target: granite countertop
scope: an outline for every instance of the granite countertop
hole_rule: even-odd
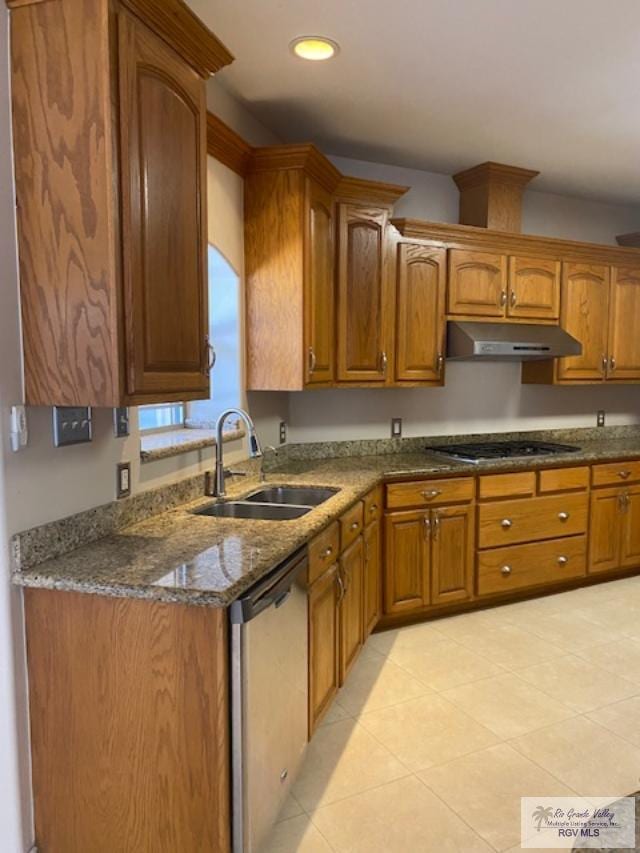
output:
[[[285,558],[308,541],[382,480],[498,472],[640,457],[640,431],[622,435],[608,431],[605,437],[580,441],[581,450],[551,457],[499,460],[475,464],[456,462],[423,450],[372,455],[289,459],[265,478],[268,484],[305,485],[325,485],[339,488],[337,494],[299,519],[288,521],[263,521],[226,519],[195,515],[191,512],[212,500],[201,498],[155,516],[58,557],[14,573],[14,583],[25,586],[226,607]],[[238,499],[261,485],[257,479],[230,488],[228,498]],[[540,434],[543,438],[578,445],[558,433]]]

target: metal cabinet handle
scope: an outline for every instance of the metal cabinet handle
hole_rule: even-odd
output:
[[[559,565],[563,566],[567,564],[568,562],[568,557],[567,557],[563,555],[559,556],[557,561]]]
[[[433,512],[433,540],[437,540],[440,528],[440,517],[438,512]]]
[[[508,565],[504,565],[501,569],[501,574],[505,576],[511,575],[512,571],[512,567]]]
[[[423,490],[421,493],[425,500],[429,500],[435,498],[441,494],[441,490],[435,489],[429,490]]]
[[[617,362],[615,356],[610,356],[609,361],[609,365],[611,372],[615,371],[617,364]]]
[[[210,375],[210,374],[214,367],[216,362],[217,356],[214,346],[210,341],[209,335],[205,335],[206,365],[203,370],[204,375]]]
[[[502,307],[506,306],[508,299],[508,295],[506,290],[502,290],[500,294],[499,304],[501,308]]]
[[[369,512],[372,513],[377,512],[378,506],[377,504],[374,504],[370,507]]]
[[[423,520],[424,528],[424,533],[425,539],[429,539],[431,535],[431,521],[428,515],[425,515]]]
[[[337,572],[336,578],[339,588],[339,593],[338,602],[341,602],[343,600],[346,591],[344,581],[342,575],[340,571]]]
[[[507,529],[511,528],[513,523],[510,519],[506,518],[501,521],[501,525],[503,529]]]
[[[515,307],[517,303],[517,296],[515,291],[511,289],[510,298],[510,305],[511,307]]]
[[[317,364],[317,359],[313,348],[309,346],[308,355],[308,368],[309,374],[313,374],[315,372]]]
[[[608,358],[604,353],[602,356],[602,374],[606,374],[609,362]]]
[[[359,522],[356,521],[351,524],[350,529],[353,531],[357,530],[359,526]]]
[[[625,469],[618,472],[618,476],[622,479],[624,480],[628,479],[631,474],[631,471]]]
[[[567,512],[562,511],[558,513],[558,519],[563,522],[565,522],[570,518],[570,514]]]
[[[322,556],[323,559],[329,558],[332,554],[333,553],[333,549],[331,546],[327,547]]]
[[[621,512],[627,512],[630,504],[630,498],[628,492],[621,492],[618,497],[619,508]]]
[[[382,351],[380,354],[380,371],[384,376],[387,373],[388,359],[386,352]]]
[[[444,365],[444,361],[445,361],[443,353],[439,353],[437,357],[437,370],[438,376],[441,376],[443,371]]]

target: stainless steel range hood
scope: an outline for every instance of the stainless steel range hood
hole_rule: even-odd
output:
[[[540,360],[566,356],[581,355],[583,345],[560,327],[542,325],[481,322],[463,322],[449,321],[447,329],[447,358],[451,360],[516,361]]]

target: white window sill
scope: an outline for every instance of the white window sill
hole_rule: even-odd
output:
[[[215,431],[208,429],[190,429],[181,428],[173,430],[141,436],[140,447],[140,460],[145,463],[215,446]],[[246,433],[242,427],[231,429],[223,432],[223,442],[225,443],[242,439]]]

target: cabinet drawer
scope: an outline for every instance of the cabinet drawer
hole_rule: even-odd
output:
[[[479,477],[479,498],[484,499],[491,499],[513,497],[527,497],[535,495],[535,472],[531,471],[513,473],[488,475]]]
[[[586,575],[586,536],[582,536],[558,539],[494,549],[482,552],[478,555],[478,595],[482,596],[553,583]]]
[[[365,526],[380,518],[382,513],[382,487],[379,486],[367,494],[364,499],[364,524]]]
[[[341,538],[340,548],[342,553],[362,532],[363,528],[363,502],[359,501],[340,518]]]
[[[573,494],[484,504],[479,507],[479,548],[488,548],[524,542],[530,542],[585,533],[587,528],[588,498],[587,494]]]
[[[308,582],[311,584],[336,562],[339,556],[340,542],[340,528],[339,524],[336,520],[312,541],[309,546],[309,559]]]
[[[581,467],[567,468],[544,470],[539,472],[539,491],[541,494],[566,491],[583,491],[587,489],[589,485],[589,468],[585,466]]]
[[[592,486],[610,486],[640,481],[640,461],[624,461],[595,465],[592,469]]]
[[[387,508],[394,509],[427,506],[472,501],[474,496],[474,478],[458,478],[460,479],[428,480],[387,485]]]

